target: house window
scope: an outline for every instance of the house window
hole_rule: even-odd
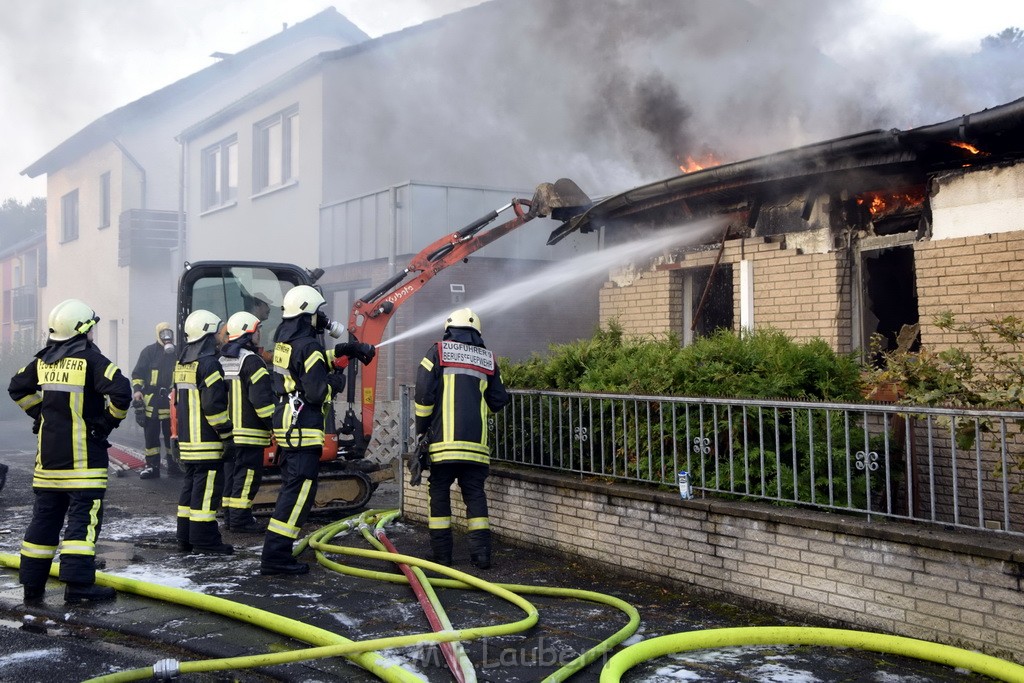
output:
[[[61,242],[67,242],[78,239],[79,227],[79,204],[78,189],[64,195],[61,199]]]
[[[299,121],[299,114],[297,108],[292,108],[271,117],[257,124],[254,131],[254,192],[260,192],[293,182],[298,179]]]
[[[683,271],[683,340],[686,345],[699,338],[708,336],[718,329],[733,329],[734,315],[734,297],[732,264],[719,264],[717,268],[707,267],[694,268]]]
[[[203,211],[231,204],[237,200],[238,178],[238,153],[237,136],[232,136],[202,151],[201,182],[201,207]]]
[[[110,223],[111,203],[111,195],[110,172],[105,172],[100,177],[99,206],[99,228],[109,227]]]

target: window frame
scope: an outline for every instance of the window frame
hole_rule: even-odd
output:
[[[234,134],[202,149],[200,153],[200,212],[207,212],[235,205],[237,201],[238,191],[238,135]]]
[[[256,195],[298,183],[299,178],[299,161],[298,157],[300,146],[301,122],[298,105],[293,105],[259,121],[253,127],[253,194]],[[280,130],[276,145],[272,136],[274,130]]]
[[[79,192],[77,188],[61,196],[61,243],[65,243],[77,240],[79,236],[80,211]]]

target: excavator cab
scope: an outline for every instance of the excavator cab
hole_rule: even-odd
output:
[[[274,334],[282,321],[282,305],[284,294],[295,285],[313,285],[324,271],[317,269],[311,271],[292,264],[261,262],[204,261],[186,264],[179,281],[177,304],[177,327],[179,339],[183,339],[184,321],[193,310],[202,309],[209,310],[225,321],[237,311],[248,311],[262,320],[261,329],[262,353],[269,366],[272,360]],[[357,510],[366,505],[382,477],[365,473],[366,465],[352,464],[339,459],[339,440],[333,408],[328,415],[321,461],[320,483],[314,509],[337,511]],[[264,460],[264,480],[259,493],[253,502],[253,513],[271,512],[279,489],[276,481],[277,447],[274,443],[266,449]],[[172,416],[172,432],[176,423]]]

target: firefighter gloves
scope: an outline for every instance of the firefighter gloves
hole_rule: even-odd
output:
[[[355,358],[365,365],[370,363],[375,356],[375,348],[370,344],[359,342],[346,342],[335,345],[335,356],[345,356],[351,358]]]

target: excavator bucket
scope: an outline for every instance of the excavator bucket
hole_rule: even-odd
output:
[[[531,202],[531,208],[530,213],[538,217],[549,217],[559,220],[564,220],[585,210],[592,205],[591,199],[571,180],[567,178],[562,178],[552,183],[543,183],[537,187]]]

